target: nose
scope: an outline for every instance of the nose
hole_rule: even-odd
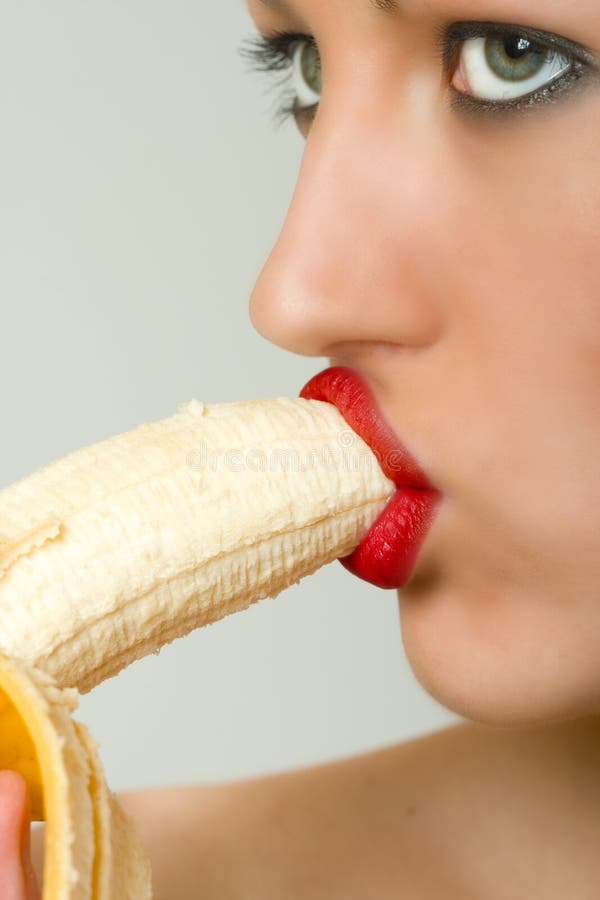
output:
[[[430,124],[416,116],[412,127],[386,126],[382,114],[369,120],[350,112],[347,117],[326,114],[323,104],[315,119],[306,144],[293,197],[282,230],[254,286],[250,299],[250,315],[253,325],[264,338],[294,353],[310,356],[334,356],[337,344],[360,341],[394,343],[413,348],[427,346],[438,338],[442,328],[442,273],[435,268],[449,239],[440,211],[443,159],[440,149],[436,150]]]

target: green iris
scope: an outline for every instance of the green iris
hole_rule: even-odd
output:
[[[301,69],[302,75],[309,87],[316,93],[320,93],[322,89],[321,80],[321,71],[319,54],[315,45],[311,43],[306,43],[301,52]]]
[[[485,42],[485,50],[486,60],[494,72],[502,78],[517,81],[529,79],[538,72],[546,62],[549,52],[547,48],[541,48],[524,38],[516,36],[502,38],[487,38]]]

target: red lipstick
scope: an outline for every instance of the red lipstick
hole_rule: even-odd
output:
[[[396,486],[396,491],[357,548],[349,555],[339,559],[343,566],[360,578],[382,588],[401,588],[410,577],[415,565],[420,547],[433,520],[436,508],[441,496],[383,418],[369,385],[355,370],[344,366],[335,366],[322,371],[309,380],[300,393],[300,398],[326,401],[335,405],[348,424],[368,445],[375,455],[384,473]]]

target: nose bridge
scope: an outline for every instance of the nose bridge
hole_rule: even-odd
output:
[[[393,234],[399,250],[402,245],[401,232],[413,218],[411,210],[414,204],[409,195],[418,189],[418,180],[410,170],[405,151],[402,166],[396,164],[391,171],[383,157],[386,142],[383,134],[374,135],[354,122],[343,128],[338,114],[334,128],[311,135],[306,148],[293,196],[280,238],[290,255],[288,262],[293,264],[292,256],[310,258],[313,277],[324,288],[332,278],[338,283],[344,272],[352,280],[357,293],[366,274],[369,260],[373,265]],[[404,184],[402,208],[390,201],[394,193],[393,172],[397,172]]]
[[[281,233],[258,280],[251,299],[251,314],[256,328],[274,342],[305,355],[329,355],[322,349],[341,340],[389,340],[392,321],[400,341],[416,345],[431,340],[436,323],[419,278],[430,223],[435,157],[431,149],[431,129],[426,129],[422,114],[411,114],[412,99],[408,91],[396,99],[395,114],[392,118],[375,105],[385,99],[332,90],[320,108],[307,140],[292,200]]]
[[[423,211],[434,174],[432,170],[434,163],[427,145],[431,142],[431,131],[425,135],[405,117],[401,131],[392,127],[384,114],[354,106],[344,110],[338,108],[327,124],[324,111],[322,122],[316,123],[306,146],[285,227],[306,227],[308,217],[313,217],[322,233],[330,232],[351,241],[361,238],[362,242],[379,244],[386,234],[393,234],[400,239],[403,228],[412,229]]]
[[[419,71],[415,49],[416,34],[405,29],[368,28],[365,37],[357,32],[357,23],[347,23],[343,15],[334,47],[324,40],[323,82],[325,87],[318,114],[307,141],[291,206],[289,221],[307,211],[319,211],[324,225],[339,222],[340,214],[350,217],[347,227],[353,222],[358,231],[374,232],[368,227],[375,212],[380,236],[387,228],[398,234],[404,220],[409,227],[424,209],[424,201],[435,177],[435,109],[439,85],[426,63]],[[401,199],[401,209],[393,209],[390,201],[394,195]]]

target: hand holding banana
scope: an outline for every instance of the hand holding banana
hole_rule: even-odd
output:
[[[177,414],[77,451],[0,491],[0,768],[21,772],[30,790],[32,818],[46,822],[43,900],[140,900],[151,897],[151,869],[134,825],[107,787],[97,749],[86,728],[71,718],[79,695],[164,644],[282,590],[335,559],[348,555],[360,542],[394,492],[394,483],[385,476],[369,446],[356,434],[347,447],[348,424],[333,404],[318,400],[281,398],[206,405],[194,401],[181,405]]]

